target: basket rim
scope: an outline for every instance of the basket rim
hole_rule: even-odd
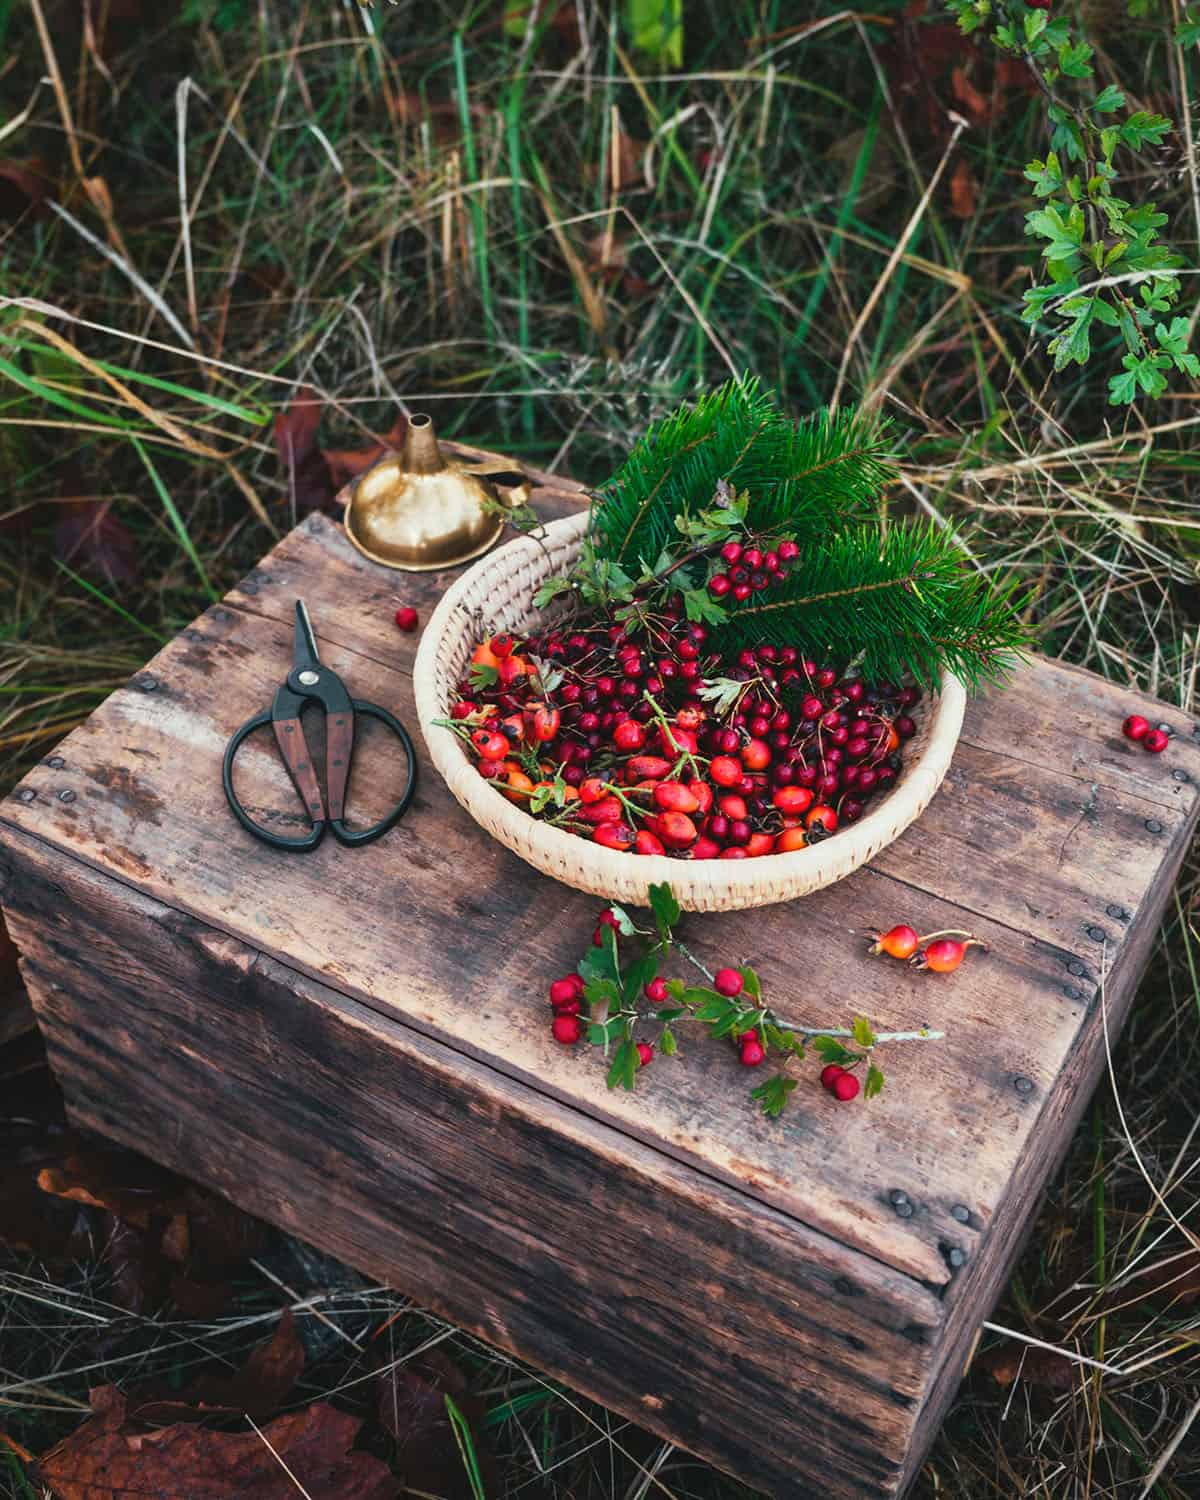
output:
[[[925,809],[943,779],[960,736],[967,692],[955,673],[943,671],[927,738],[919,759],[880,803],[857,822],[839,829],[836,836],[798,850],[745,860],[687,860],[608,849],[536,819],[504,797],[477,772],[458,736],[433,721],[447,712],[439,698],[438,657],[442,641],[456,625],[467,626],[471,617],[463,598],[489,592],[489,581],[509,577],[519,564],[543,556],[545,546],[567,543],[588,528],[587,510],[546,524],[499,547],[454,581],[439,601],[422,635],[413,670],[414,693],[421,732],[434,765],[458,801],[485,830],[535,864],[544,856],[545,864],[585,871],[591,884],[625,888],[667,882],[684,905],[689,891],[753,900],[760,887],[793,884],[808,891],[856,868],[896,837]]]

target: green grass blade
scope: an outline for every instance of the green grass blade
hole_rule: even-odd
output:
[[[148,635],[160,645],[166,645],[171,638],[158,632],[146,625],[103,591],[76,572],[56,557],[55,562],[57,567],[87,592],[117,614],[129,624],[144,634]]]
[[[194,566],[205,590],[214,602],[220,597],[211,584],[180,514],[147,452],[138,438],[134,437],[132,441],[149,474],[182,548]]]
[[[451,1396],[447,1394],[444,1399],[447,1412],[455,1438],[471,1488],[473,1500],[487,1500],[479,1464],[469,1424]]]
[[[470,113],[462,33],[455,31],[453,39],[453,51],[460,120],[463,137],[464,159],[468,184],[478,181],[477,159],[473,124]],[[478,279],[485,326],[489,331],[494,327],[489,271],[487,229],[485,205],[480,193],[471,193],[470,198],[470,209],[473,222]]]

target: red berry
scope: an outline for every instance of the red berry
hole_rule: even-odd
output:
[[[645,743],[645,732],[641,725],[635,720],[627,720],[616,726],[613,732],[613,741],[617,748],[626,752],[632,752],[641,749]]]
[[[845,1070],[836,1064],[830,1064],[822,1069],[820,1076],[821,1085],[827,1090],[831,1091],[837,1079],[844,1075]]]
[[[765,1059],[765,1051],[761,1043],[756,1040],[751,1040],[744,1043],[740,1050],[740,1061],[743,1066],[750,1067],[758,1067]]]
[[[738,996],[743,991],[744,983],[741,973],[737,969],[726,967],[717,971],[714,977],[714,987],[721,995],[731,998]]]
[[[858,1079],[851,1073],[843,1072],[832,1084],[831,1091],[836,1099],[840,1102],[848,1102],[856,1097],[860,1091],[860,1085]]]
[[[1144,716],[1137,714],[1132,714],[1124,720],[1122,728],[1123,734],[1129,739],[1135,741],[1141,741],[1152,727],[1149,722]]]
[[[512,652],[514,643],[512,637],[505,633],[501,633],[491,639],[488,646],[495,657],[502,660],[510,656]]]
[[[781,563],[789,563],[795,560],[799,555],[799,545],[793,540],[787,539],[779,543],[776,552]]]
[[[572,975],[555,980],[551,985],[549,991],[549,1002],[556,1010],[572,1001],[577,1001],[579,996],[579,990],[577,983],[578,976]]]
[[[915,953],[919,945],[919,936],[911,926],[901,924],[893,927],[886,932],[877,935],[874,943],[869,950],[872,954],[885,953],[895,958],[906,960]]]
[[[738,563],[743,554],[742,545],[736,541],[728,541],[721,549],[722,560],[731,566]]]
[[[717,573],[709,581],[708,586],[710,593],[719,598],[729,593],[731,585],[728,575],[723,573]]]
[[[417,610],[410,606],[404,606],[396,610],[395,617],[395,623],[403,632],[410,633],[415,631],[419,623],[419,616]]]
[[[668,994],[666,980],[660,976],[656,976],[644,985],[644,993],[647,999],[657,1005],[665,1004],[668,999]]]
[[[583,1025],[578,1016],[574,1015],[556,1015],[552,1024],[552,1032],[555,1040],[564,1045],[571,1045],[578,1042],[583,1033]]]
[[[1162,753],[1167,747],[1169,743],[1169,735],[1161,729],[1154,728],[1149,730],[1141,737],[1141,743],[1144,749],[1155,754]]]
[[[639,1067],[647,1067],[652,1060],[654,1055],[653,1045],[643,1042],[636,1043],[639,1062]]]

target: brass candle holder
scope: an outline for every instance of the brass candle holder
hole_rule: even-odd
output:
[[[409,571],[427,571],[454,567],[485,553],[501,535],[506,522],[505,512],[527,501],[529,484],[522,472],[495,461],[468,465],[447,459],[438,444],[430,415],[412,414],[402,449],[386,451],[375,463],[341,489],[337,498],[344,502],[345,533],[362,554],[385,567]]]

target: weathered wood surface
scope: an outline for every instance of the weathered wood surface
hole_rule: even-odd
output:
[[[64,862],[43,843],[19,835],[12,849],[21,874],[9,904],[53,1064],[76,1119],[217,1188],[236,1202],[403,1289],[499,1347],[535,1354],[543,1369],[746,1478],[792,1494],[826,1493],[821,1476],[835,1463],[856,1497],[890,1494],[927,1376],[926,1361],[944,1312],[937,1295],[916,1282],[472,1060],[75,861]]]
[[[8,896],[45,971],[47,908],[22,909],[21,885],[67,864],[72,888],[85,878],[73,858],[119,882],[107,899],[116,931],[119,894],[150,923],[135,890],[211,933],[237,973],[267,973],[258,952],[294,971],[285,1027],[267,1051],[304,1080],[319,1052],[301,1026],[302,1000],[346,1018],[364,1048],[404,1046],[458,1068],[462,1094],[482,1075],[560,1132],[566,1120],[604,1163],[620,1149],[704,1196],[715,1214],[735,1203],[806,1236],[938,1300],[942,1320],[923,1355],[920,1428],[908,1464],[940,1411],[1102,1060],[1101,978],[1108,1029],[1116,1033],[1196,815],[1200,746],[1185,716],[1062,665],[1035,659],[1007,693],[972,702],[949,778],[927,813],[864,871],[794,905],[691,920],[689,942],[709,959],[752,958],[785,1016],[826,1025],[862,1011],[882,1030],[925,1024],[947,1031],[945,1042],[893,1049],[886,1093],[867,1107],[841,1108],[815,1087],[803,1087],[780,1122],[760,1119],[734,1055],[702,1039],[644,1075],[635,1093],[608,1092],[591,1049],[562,1050],[548,1038],[545,982],[573,966],[594,925],[596,901],[549,883],[481,833],[428,769],[406,821],[375,846],[350,852],[329,841],[312,855],[288,856],[261,847],[231,821],[220,793],[219,760],[229,732],[267,701],[290,659],[293,600],[306,598],[324,658],[357,694],[394,708],[415,733],[409,675],[416,642],[391,624],[399,602],[429,611],[447,577],[389,574],[358,556],[331,521],[314,516],[28,775],[0,812],[13,870]],[[125,986],[120,1037],[95,1084],[71,1035],[80,1026],[102,1048],[102,1026],[82,1019],[102,998],[70,970],[84,940],[77,932],[55,949],[72,1021],[58,1023],[69,1098],[92,1120],[103,1118],[106,1089],[126,1094],[139,1047],[209,1047],[201,988],[159,1033],[113,951],[105,974]],[[863,930],[899,920],[928,929],[971,926],[991,947],[950,979],[863,957]],[[257,815],[299,822],[294,796],[266,734],[245,748],[237,785]],[[380,815],[404,774],[367,729],[350,798],[351,822]],[[1168,754],[1153,758],[1120,738],[1120,718],[1137,708],[1176,731]],[[319,1188],[306,1185],[307,1235],[354,1260]],[[487,1335],[558,1370],[553,1340],[525,1322]],[[172,1092],[146,1102],[133,1141],[154,1155]],[[706,1448],[674,1413],[659,1429],[737,1469],[727,1434]],[[436,1266],[411,1286],[470,1325]],[[244,1103],[248,1136],[268,1128],[256,1102],[235,1091],[218,1110],[223,1128]],[[634,1415],[641,1408],[577,1364],[562,1373]],[[562,483],[540,489],[534,501],[548,515],[578,503],[578,491]],[[386,1219],[368,1173],[346,1196]],[[201,1137],[208,1100],[199,1083],[186,1128]],[[799,1407],[825,1383],[803,1368],[794,1379]],[[229,1178],[215,1139],[196,1160]],[[863,1472],[844,1493],[863,1496],[883,1491]],[[257,1000],[245,1026],[263,1025],[274,1001]],[[512,1213],[523,1213],[524,1192],[510,1183]],[[887,1423],[882,1450],[902,1461]],[[52,1011],[44,984],[34,1002]]]

